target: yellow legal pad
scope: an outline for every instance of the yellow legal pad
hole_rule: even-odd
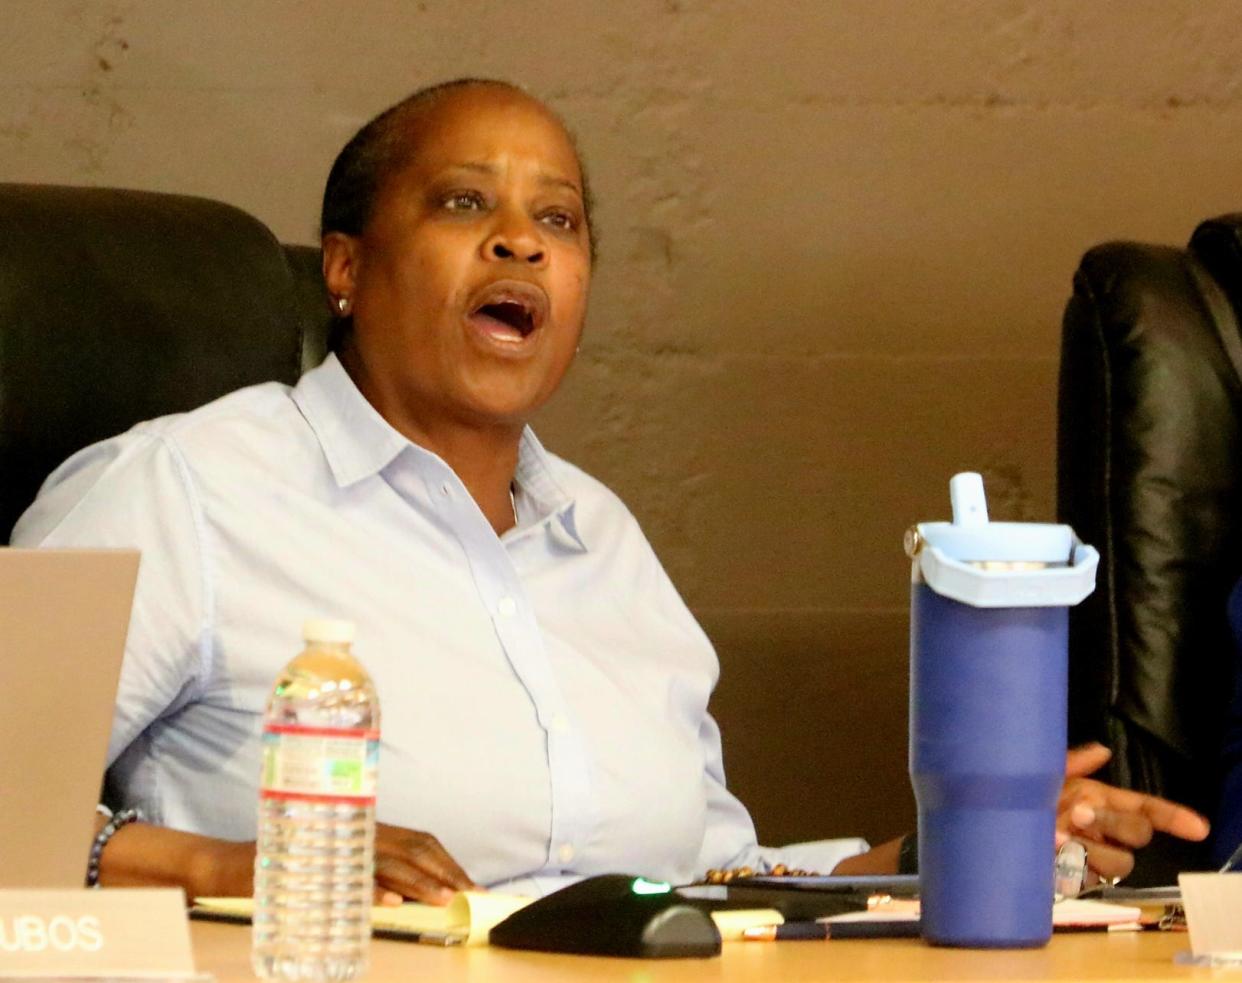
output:
[[[424,943],[447,945],[486,945],[490,929],[531,902],[532,898],[482,891],[458,892],[446,907],[407,902],[399,906],[373,906],[372,911],[372,927],[377,933]],[[773,909],[717,911],[711,914],[724,941],[739,940],[746,928],[778,925],[784,922],[781,914]],[[196,899],[192,913],[238,921],[249,920],[253,912],[253,898],[206,897]]]
[[[375,905],[371,910],[371,929],[384,935],[443,946],[482,946],[487,943],[488,932],[515,912],[528,905],[534,899],[517,895],[504,895],[491,891],[459,891],[446,906],[422,904],[409,900],[402,905]],[[786,920],[773,908],[754,908],[750,910],[712,911],[712,918],[724,942],[739,940],[746,929],[780,924]],[[247,922],[256,907],[251,897],[195,897],[193,913]]]
[[[446,907],[410,902],[397,906],[372,906],[372,927],[374,931],[431,943],[477,945],[486,943],[490,929],[513,913],[529,904],[532,899],[521,896],[483,892],[469,891],[457,893]],[[206,913],[244,920],[251,918],[254,906],[252,898],[196,898],[195,909]]]

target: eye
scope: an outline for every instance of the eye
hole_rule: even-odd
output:
[[[564,231],[574,231],[578,224],[577,217],[571,212],[559,209],[555,209],[544,213],[540,217],[540,221],[556,229]]]
[[[479,211],[484,209],[486,205],[485,197],[479,192],[471,190],[460,190],[450,192],[443,197],[441,206],[450,211]]]

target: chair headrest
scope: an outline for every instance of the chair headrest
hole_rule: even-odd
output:
[[[1242,213],[1232,213],[1204,221],[1195,230],[1189,242],[1189,249],[1217,281],[1229,298],[1240,321],[1242,321]]]
[[[296,381],[302,367],[306,307],[283,247],[262,223],[237,208],[205,199],[117,189],[0,184],[0,460],[4,463],[0,494],[0,537],[4,537],[49,470],[78,448],[126,429],[139,420],[187,410],[238,387],[265,380]]]

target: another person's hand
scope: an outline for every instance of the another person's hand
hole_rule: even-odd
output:
[[[478,888],[470,878],[432,834],[377,823],[375,845],[376,900],[382,903],[395,904],[406,898],[430,904],[446,904],[456,891]]]
[[[1090,744],[1067,751],[1066,778],[1058,804],[1057,846],[1072,838],[1086,843],[1088,868],[1100,879],[1112,880],[1128,876],[1134,865],[1133,851],[1148,844],[1156,831],[1193,841],[1203,840],[1209,833],[1209,822],[1195,811],[1162,798],[1112,786],[1088,777],[1106,764],[1112,752],[1101,744]]]

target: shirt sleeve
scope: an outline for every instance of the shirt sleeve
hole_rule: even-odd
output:
[[[763,847],[758,844],[753,822],[747,810],[725,785],[719,727],[710,715],[705,715],[700,730],[705,766],[704,778],[707,801],[707,819],[704,839],[696,869],[696,876],[702,876],[706,870],[749,866],[759,873],[767,873],[777,864],[828,874],[843,859],[866,851],[870,846],[861,838],[830,839],[793,844],[782,847]]]
[[[141,558],[108,751],[109,766],[153,722],[191,701],[205,679],[211,658],[211,592],[202,543],[204,524],[190,470],[172,442],[157,432],[136,430],[79,451],[52,474],[13,532],[13,545],[53,548],[137,548]]]

